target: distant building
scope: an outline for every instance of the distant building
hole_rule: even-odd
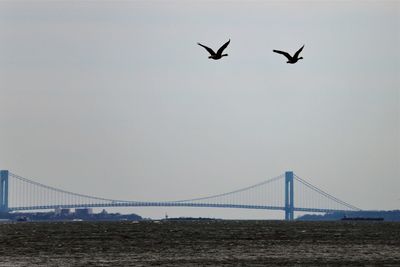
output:
[[[75,215],[78,216],[88,216],[93,214],[93,212],[92,208],[82,208],[80,209],[76,209],[75,211]]]
[[[104,209],[103,209],[100,214],[102,215],[106,215],[109,213]]]
[[[57,216],[69,216],[71,214],[71,210],[67,208],[62,208],[58,207],[57,209],[56,207],[54,214]]]
[[[60,215],[61,213],[61,209],[62,208],[59,207],[55,208],[54,213],[56,215]]]
[[[69,209],[61,209],[60,214],[62,216],[67,216],[71,214],[71,210]]]

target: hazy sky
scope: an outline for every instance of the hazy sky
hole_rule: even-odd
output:
[[[268,179],[290,170],[340,199],[365,209],[400,209],[400,1],[228,1],[195,3],[182,1],[0,1],[0,167],[42,183],[79,193],[109,198],[133,200],[160,200],[183,199],[230,191]],[[171,216],[203,216],[233,218],[267,218],[284,215],[264,211],[170,208],[129,208],[126,212],[136,212],[142,216],[161,217],[167,212]],[[195,43],[200,42],[216,49],[230,38],[231,42],[226,51],[230,55],[218,61],[210,60],[206,51]],[[271,51],[279,49],[293,53],[304,44],[303,60],[294,65],[286,64],[286,58]]]

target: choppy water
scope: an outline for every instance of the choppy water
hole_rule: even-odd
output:
[[[342,222],[293,222],[271,221],[218,221],[214,222],[168,222],[156,223],[144,222],[138,223],[118,222],[22,223],[0,223],[0,266],[241,266],[292,265],[315,266],[329,265],[356,266],[366,265],[373,266],[400,266],[400,223]]]

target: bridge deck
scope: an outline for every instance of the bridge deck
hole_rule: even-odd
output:
[[[115,202],[117,203],[95,204],[91,204],[83,205],[79,204],[73,205],[62,205],[40,206],[18,207],[10,207],[9,211],[36,210],[52,209],[61,208],[90,208],[119,207],[197,207],[220,208],[226,208],[249,209],[279,210],[285,210],[285,207],[274,206],[252,205],[223,204],[197,203],[170,202],[169,202]],[[316,208],[298,208],[294,207],[293,211],[312,212],[341,212],[352,211],[350,210],[324,209]]]

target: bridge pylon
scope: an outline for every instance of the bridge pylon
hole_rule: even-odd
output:
[[[293,173],[292,171],[289,171],[285,172],[285,220],[293,220],[294,218],[294,188]]]
[[[8,212],[8,188],[9,180],[8,182],[9,174],[8,170],[1,170],[0,173],[0,212]]]

